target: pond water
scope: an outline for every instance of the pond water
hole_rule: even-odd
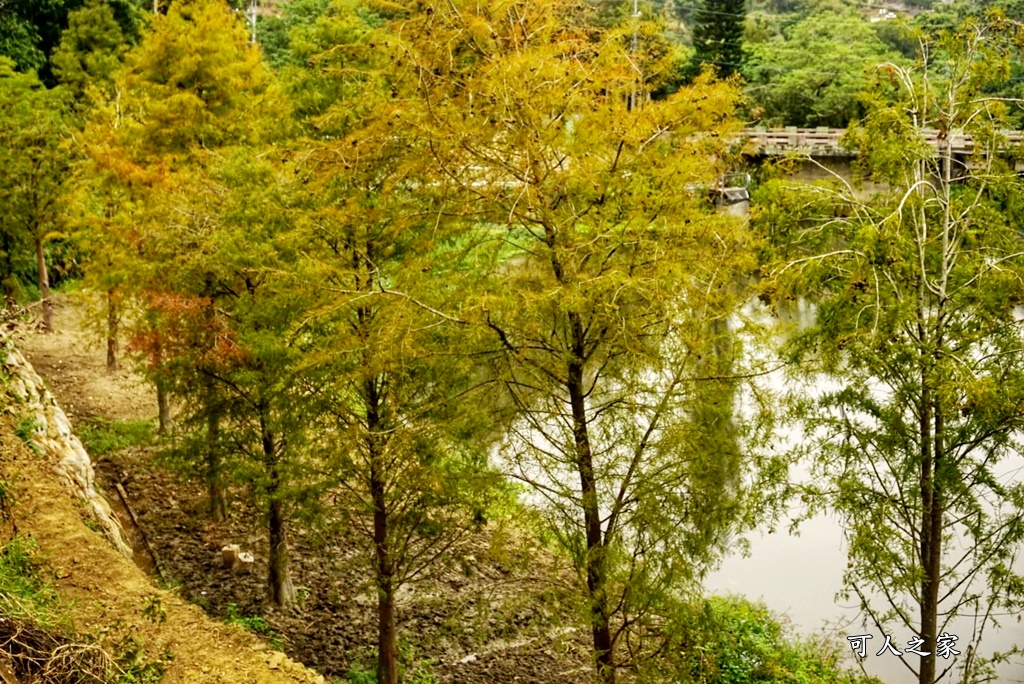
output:
[[[799,526],[799,536],[791,536],[784,527],[772,534],[761,532],[750,536],[750,554],[746,557],[737,554],[727,558],[721,568],[707,579],[705,586],[709,593],[730,593],[761,600],[771,609],[788,617],[797,631],[804,634],[825,632],[843,643],[851,635],[871,634],[873,638],[867,642],[867,656],[861,661],[868,673],[878,677],[888,684],[900,684],[916,681],[899,657],[886,653],[875,657],[884,644],[884,636],[872,625],[862,625],[853,601],[847,604],[836,599],[846,562],[846,549],[843,543],[843,528],[839,519],[819,516]],[[983,653],[1005,649],[1024,640],[1024,626],[1012,615],[1004,620],[1002,630],[987,632],[982,649]],[[1005,664],[998,669],[998,683],[1024,682],[1024,664]],[[965,642],[971,632],[970,620],[956,622],[947,632],[961,636],[956,649],[966,653]],[[894,644],[902,652],[909,634],[891,632]],[[940,681],[955,682],[956,668]],[[854,662],[850,648],[850,665]]]
[[[786,617],[796,632],[807,636],[822,634],[843,645],[851,665],[860,664],[866,672],[889,684],[917,682],[908,665],[917,666],[914,655],[895,656],[889,652],[876,656],[885,643],[885,635],[872,624],[863,623],[854,599],[845,603],[838,598],[847,561],[843,524],[836,516],[823,515],[803,522],[795,535],[791,534],[786,520],[772,533],[762,529],[746,536],[750,543],[749,556],[737,552],[727,557],[719,568],[706,579],[705,588],[709,593],[742,595],[749,599],[760,600],[775,612]],[[983,657],[1024,642],[1024,623],[1018,623],[1019,615],[1002,617],[1002,629],[988,628],[980,651]],[[510,472],[520,471],[535,480],[575,488],[573,473],[554,473],[519,463],[515,465],[498,450],[495,460]],[[973,633],[973,620],[964,618],[952,623],[946,631],[960,638],[954,647],[965,655]],[[1000,665],[995,682],[1010,684],[1024,681],[1024,662]],[[1002,463],[995,475],[1004,482],[1019,479],[1024,471],[1024,456]],[[763,378],[763,385],[780,394],[785,390],[788,382],[782,371],[776,371]],[[866,658],[856,659],[846,637],[855,635],[872,635],[866,643]],[[939,672],[949,665],[954,666],[940,681],[946,683],[960,682],[960,663],[954,658],[939,661]],[[776,449],[787,450],[804,438],[796,429],[777,435]],[[894,626],[889,634],[896,649],[904,650],[911,635]],[[525,429],[521,432],[532,446],[552,450],[551,445],[533,430]],[[799,482],[811,477],[809,464],[803,462],[792,469],[790,477]],[[790,322],[798,325],[810,323],[810,307],[799,306]],[[536,491],[523,497],[530,503],[543,507],[545,500]],[[753,301],[747,313],[755,318],[768,315]],[[816,384],[818,391],[834,387],[834,383],[820,382]],[[1024,571],[1024,564],[1018,559],[1017,572]],[[772,354],[767,349],[760,357],[764,360]],[[739,412],[747,412],[741,399]]]
[[[796,632],[805,635],[825,635],[845,645],[849,666],[860,664],[867,673],[877,677],[887,684],[901,684],[918,681],[907,665],[916,665],[917,656],[905,654],[902,658],[888,652],[876,657],[885,644],[885,635],[872,624],[862,621],[855,597],[845,602],[838,597],[847,560],[843,522],[836,516],[822,515],[803,522],[793,535],[786,520],[772,533],[761,530],[748,535],[749,556],[736,552],[726,558],[720,568],[705,580],[705,589],[711,594],[738,594],[764,603],[775,612],[788,618]],[[984,655],[1007,650],[1015,644],[1024,643],[1024,623],[1018,623],[1019,615],[1001,618],[1002,629],[988,628],[980,652]],[[947,632],[960,637],[955,648],[965,654],[973,631],[973,619],[963,618],[952,623]],[[994,475],[1003,483],[1019,478],[1024,470],[1024,457],[1017,457],[1000,464]],[[1002,683],[1024,682],[1024,663],[999,665],[995,681]],[[855,658],[847,636],[871,634],[866,644],[867,655],[862,659]],[[939,661],[939,673],[948,665],[954,666],[940,682],[960,682],[960,664],[951,658]],[[790,477],[798,483],[811,479],[809,463],[799,463],[791,469]],[[895,626],[889,634],[898,650],[903,651],[911,634]],[[788,382],[780,371],[767,376],[766,386],[781,393]],[[779,448],[787,448],[803,438],[796,430],[779,435]],[[1024,572],[1024,564],[1019,557],[1015,570]],[[809,311],[798,312],[798,318],[807,320]],[[821,383],[820,388],[830,388],[831,383]]]

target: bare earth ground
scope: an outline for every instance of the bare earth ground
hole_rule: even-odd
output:
[[[276,611],[265,604],[266,536],[244,487],[233,490],[230,519],[217,525],[206,519],[203,487],[176,476],[155,462],[159,446],[128,448],[95,462],[98,478],[136,546],[136,561],[152,574],[156,565],[141,541],[143,532],[153,548],[164,582],[179,586],[176,593],[216,617],[263,615],[272,629],[271,643],[282,646],[287,654],[331,677],[343,677],[350,668],[369,668],[375,636],[375,594],[365,581],[367,571],[357,538],[341,533],[328,536],[298,526],[293,535],[293,578],[300,591],[301,604],[296,611]],[[469,556],[434,579],[416,585],[402,595],[398,614],[400,637],[407,661],[444,682],[472,684],[514,682],[591,682],[587,636],[580,630],[567,586],[573,579],[552,558],[513,532],[491,529],[472,538]],[[16,333],[17,342],[74,423],[92,418],[135,420],[156,418],[155,392],[129,369],[109,375],[105,368],[105,349],[98,334],[87,332],[84,297],[57,296],[54,334],[43,335],[26,326]],[[236,575],[220,566],[220,547],[234,542],[257,556],[252,573]],[[110,596],[142,596],[154,592],[139,570],[132,568],[140,595],[121,590],[121,576],[98,576]],[[194,608],[167,622],[201,638],[208,628]],[[95,572],[106,573],[106,562],[88,555],[66,560],[95,585]],[[120,482],[142,530],[135,528],[115,493]],[[263,682],[249,676],[208,681]],[[214,654],[207,667],[218,668],[224,663]]]

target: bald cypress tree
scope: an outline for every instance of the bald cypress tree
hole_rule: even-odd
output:
[[[712,66],[720,77],[727,77],[739,71],[743,59],[742,46],[744,29],[745,9],[745,0],[704,0],[696,14],[693,30],[694,62],[696,73],[706,65]]]

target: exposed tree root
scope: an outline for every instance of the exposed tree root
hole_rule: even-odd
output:
[[[112,658],[101,648],[94,644],[78,642],[29,622],[0,615],[0,679],[5,680],[12,676],[14,684],[106,684],[111,681],[117,668]]]

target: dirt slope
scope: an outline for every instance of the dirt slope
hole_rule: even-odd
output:
[[[4,530],[4,540],[11,531],[34,537],[54,574],[56,585],[63,598],[70,602],[76,631],[94,635],[117,631],[134,633],[149,660],[170,658],[163,681],[167,684],[285,684],[325,682],[323,677],[295,663],[240,628],[217,623],[177,595],[157,588],[137,566],[116,551],[100,533],[90,528],[86,521],[97,527],[88,508],[70,494],[57,470],[55,460],[42,449],[31,450],[27,443],[25,407],[12,394],[0,393],[3,414],[0,418],[0,474],[14,483],[13,530]],[[4,388],[11,386],[9,368],[5,367]],[[65,378],[51,370],[50,377],[59,382]]]
[[[160,590],[138,568],[111,548],[101,535],[87,527],[78,508],[53,476],[52,468],[29,451],[14,432],[9,419],[0,420],[0,463],[8,476],[16,474],[18,503],[14,509],[15,524],[20,532],[32,534],[54,570],[61,596],[73,602],[76,630],[96,634],[116,623],[136,627],[145,649],[154,659],[169,651],[173,657],[163,680],[166,684],[218,683],[277,684],[304,682],[324,682],[322,678],[268,650],[266,645],[240,628],[219,624],[171,592]],[[142,610],[158,601],[167,619],[161,623],[144,617]]]

